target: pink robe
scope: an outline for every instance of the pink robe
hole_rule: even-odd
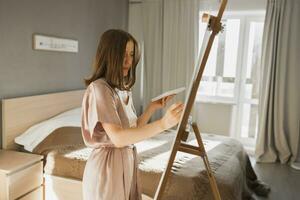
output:
[[[118,125],[124,128],[129,128],[129,120],[124,110],[117,92],[103,79],[98,79],[90,84],[86,90],[83,100],[82,107],[82,133],[85,144],[89,147],[94,148],[86,164],[83,177],[83,200],[142,200],[138,180],[137,157],[135,146],[131,145],[123,148],[116,148],[111,141],[107,134],[100,123],[109,123]]]

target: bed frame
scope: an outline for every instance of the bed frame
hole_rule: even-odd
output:
[[[81,106],[84,90],[76,90],[64,92],[16,98],[2,100],[2,149],[19,150],[19,147],[14,142],[14,138],[18,136],[31,126],[37,123],[52,117],[62,112]],[[82,182],[78,180],[48,175],[44,174],[44,199],[49,200],[78,200],[82,200]]]

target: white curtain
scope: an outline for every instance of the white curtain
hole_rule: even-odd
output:
[[[298,152],[300,127],[300,92],[299,88],[300,67],[299,63],[300,51],[300,25],[299,21],[300,17],[300,0],[269,0],[267,4],[267,9],[265,21],[262,51],[262,70],[261,91],[259,115],[259,129],[256,150],[256,155],[257,161],[264,162],[274,162],[278,159],[281,163],[285,163],[290,160],[295,162]]]
[[[143,78],[144,76],[143,92],[143,104],[144,110],[152,98],[162,92],[162,83],[163,79],[162,68],[162,64],[163,52],[162,54],[163,40],[162,36],[163,34],[163,0],[143,0],[142,3],[143,24],[142,29],[144,41],[144,70]],[[154,118],[155,118],[161,115],[158,112]]]
[[[199,5],[198,0],[143,0],[138,3],[142,13],[141,17],[144,24],[140,27],[143,37],[144,49],[143,83],[143,98],[142,100],[144,108],[150,102],[151,98],[160,94],[165,91],[179,87],[185,86],[188,87],[192,75],[196,60],[198,44]],[[180,94],[175,100],[180,100],[184,101],[185,94]],[[158,112],[154,118],[158,117],[162,114]]]
[[[162,87],[164,91],[174,88],[185,86],[187,93],[189,84],[190,84],[195,65],[197,59],[198,45],[199,17],[199,6],[197,0],[164,0],[163,31],[163,48],[162,71],[163,78],[162,81]],[[177,99],[184,100],[185,94],[180,94]]]
[[[143,23],[143,19],[139,16],[142,16],[142,11],[140,7],[139,3],[131,3],[129,7],[129,11],[128,22],[129,20],[128,26],[128,30],[135,38],[138,41],[141,52],[141,57],[136,70],[136,81],[134,86],[133,87],[133,101],[135,106],[136,112],[140,115],[142,111],[143,107],[142,104],[143,104],[142,100],[143,94],[142,85],[143,87],[143,77],[140,75],[143,74],[144,56],[143,54],[144,50],[144,41],[142,32],[140,27],[142,27]]]

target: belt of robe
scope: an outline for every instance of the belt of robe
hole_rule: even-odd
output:
[[[141,189],[139,184],[140,182],[140,180],[138,168],[138,162],[136,146],[135,145],[131,145],[119,148],[111,144],[105,144],[99,147],[100,148],[107,148],[126,149],[132,149],[133,151],[133,161],[134,159],[133,172],[132,179],[129,197],[129,200],[142,200],[142,195]],[[127,186],[124,182],[124,188],[128,187]],[[128,176],[124,176],[124,178],[128,178]],[[122,163],[125,163],[124,162],[122,159]],[[123,168],[125,168],[124,164],[123,165]],[[126,181],[125,179],[124,181]],[[126,194],[125,196],[127,196]],[[125,194],[125,191],[124,192]]]
[[[138,165],[137,151],[135,146],[133,145],[132,145],[134,160],[134,168],[132,180],[133,180],[132,182],[130,196],[129,200],[142,200],[141,191],[139,176]]]

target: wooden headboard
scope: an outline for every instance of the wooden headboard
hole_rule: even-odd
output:
[[[33,125],[37,123],[52,117],[60,113],[73,108],[81,106],[83,95],[85,90],[76,90],[72,91],[56,93],[16,98],[8,99],[2,99],[2,149],[17,149],[17,146],[14,142],[14,138],[16,137]]]

